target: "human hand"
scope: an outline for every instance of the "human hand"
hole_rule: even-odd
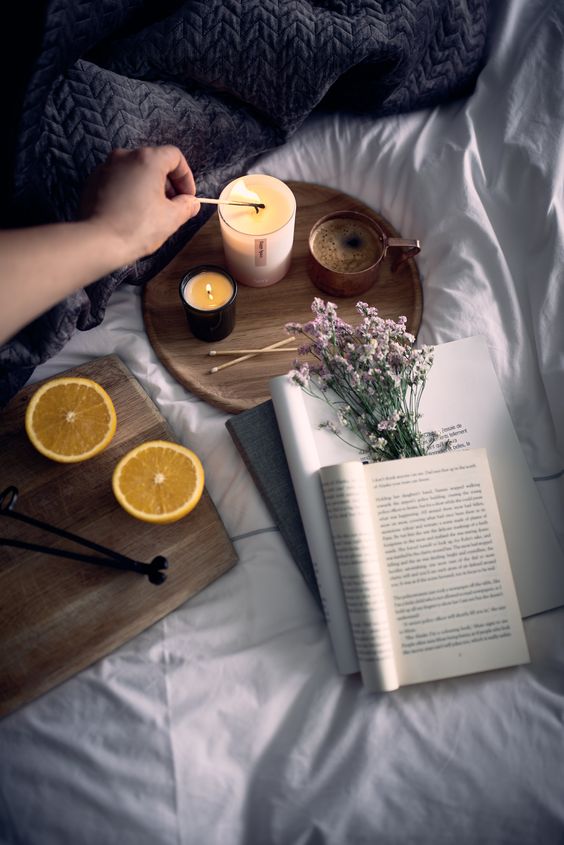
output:
[[[198,213],[200,205],[194,196],[196,190],[193,175],[183,154],[177,147],[167,145],[158,147],[145,147],[133,150],[116,149],[111,152],[106,161],[95,170],[88,181],[82,201],[83,218],[104,231],[109,246],[116,244],[122,264],[127,264],[153,252],[186,221]]]

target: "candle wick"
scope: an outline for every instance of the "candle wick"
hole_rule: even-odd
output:
[[[208,282],[205,289],[207,294],[210,301],[213,301],[214,297],[213,298],[212,287]]]

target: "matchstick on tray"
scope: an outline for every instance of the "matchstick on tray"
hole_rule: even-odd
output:
[[[297,351],[297,347],[287,347],[284,345],[296,339],[293,335],[281,341],[259,349],[241,350],[212,350],[208,352],[209,356],[233,354],[241,356],[226,363],[213,367],[209,371],[211,374],[219,372],[219,371],[235,365],[263,353],[285,352],[292,351]]]

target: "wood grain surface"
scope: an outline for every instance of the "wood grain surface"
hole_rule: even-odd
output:
[[[52,462],[38,453],[27,439],[24,428],[25,407],[37,384],[20,391],[0,416],[0,453],[2,457],[2,489],[13,484],[20,490],[16,510],[87,538],[145,563],[162,553],[169,561],[167,580],[160,586],[151,585],[146,576],[4,546],[0,564],[0,716],[15,709],[96,661],[173,610],[233,566],[237,556],[207,491],[193,512],[174,524],[159,526],[137,521],[121,509],[113,495],[110,475],[122,454],[145,440],[174,439],[162,415],[116,355],[89,362],[68,373],[94,378],[108,391],[114,403],[118,420],[116,435],[106,451],[84,463],[69,465]],[[0,519],[1,537],[87,552],[84,548],[3,515]]]
[[[275,285],[260,289],[239,285],[235,331],[227,338],[211,346],[193,337],[188,327],[178,292],[180,279],[190,268],[200,264],[213,264],[225,266],[218,217],[214,214],[180,253],[144,287],[143,308],[145,326],[151,343],[161,361],[179,382],[198,396],[227,412],[238,413],[270,398],[268,379],[289,371],[296,353],[257,356],[214,374],[209,373],[212,366],[227,362],[228,358],[209,358],[209,348],[251,348],[264,347],[285,337],[284,326],[288,321],[307,322],[311,317],[311,302],[317,296],[328,298],[310,282],[306,269],[309,233],[314,223],[325,214],[344,209],[361,211],[377,220],[390,237],[399,235],[385,219],[354,198],[323,186],[299,182],[288,182],[297,199],[296,229],[291,268],[287,276]],[[422,313],[422,295],[419,275],[415,261],[410,258],[393,274],[390,259],[385,258],[377,284],[359,298],[379,308],[380,316],[394,318],[404,314],[408,319],[408,330],[417,335]],[[359,296],[335,299],[340,317],[353,323],[360,319],[354,307]],[[417,237],[417,233],[403,232],[402,237]]]

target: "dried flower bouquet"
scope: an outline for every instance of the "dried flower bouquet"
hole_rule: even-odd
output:
[[[322,425],[350,444],[344,432],[352,432],[362,443],[361,452],[370,462],[425,455],[428,447],[429,436],[420,433],[418,427],[420,399],[433,358],[433,348],[414,349],[415,337],[406,330],[406,317],[401,316],[397,321],[379,318],[377,309],[359,301],[355,307],[363,319],[356,328],[338,318],[335,304],[315,298],[311,307],[315,317],[306,324],[288,323],[285,328],[290,334],[301,333],[308,341],[299,347],[299,355],[312,355],[317,362],[297,361],[289,375],[292,381],[311,395],[323,398],[334,410],[338,424],[330,419]]]

